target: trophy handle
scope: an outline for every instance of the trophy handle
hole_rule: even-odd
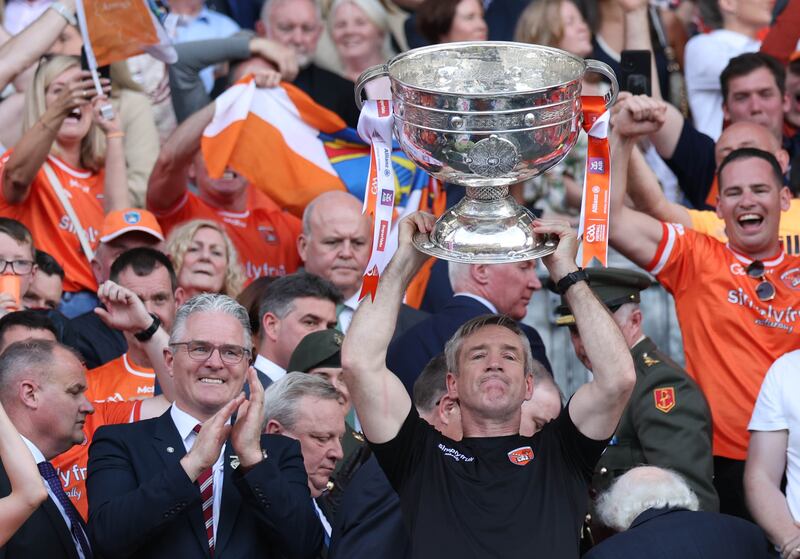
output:
[[[606,107],[606,109],[610,108],[616,101],[619,91],[618,81],[614,72],[610,66],[600,61],[592,59],[586,59],[586,70],[598,73],[609,79],[611,83],[611,91],[604,96]],[[365,74],[371,70],[372,68],[365,72]]]
[[[363,103],[362,94],[368,82],[380,77],[389,76],[388,67],[386,64],[381,64],[370,67],[361,74],[358,79],[355,86],[355,101],[359,111],[362,107]]]

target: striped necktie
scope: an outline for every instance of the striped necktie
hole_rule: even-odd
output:
[[[86,528],[85,524],[75,508],[64,491],[58,475],[55,469],[50,462],[45,461],[37,464],[40,474],[48,484],[53,494],[57,499],[67,516],[70,522],[71,532],[85,559],[92,559],[93,554],[85,532]]]
[[[196,481],[199,487],[201,496],[203,517],[205,525],[210,554],[213,556],[215,547],[214,530],[213,507],[214,496],[213,493],[213,470],[211,466],[200,474]],[[193,429],[194,432],[199,434],[201,428],[201,424],[197,424]]]

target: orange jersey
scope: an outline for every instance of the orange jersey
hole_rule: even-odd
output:
[[[87,378],[88,388],[85,395],[90,401],[95,402],[135,400],[154,396],[154,390],[155,374],[153,369],[141,367],[132,362],[126,353],[119,357],[87,372]]]
[[[16,219],[26,225],[32,234],[36,248],[43,250],[53,256],[65,270],[64,290],[71,292],[85,290],[96,291],[97,285],[89,263],[82,249],[73,225],[46,176],[44,170],[40,169],[32,182],[29,195],[24,203],[14,205],[7,203],[2,193],[2,184],[0,184],[0,216]],[[49,155],[48,161],[66,192],[92,246],[96,246],[105,212],[102,204],[104,181],[103,172],[95,174],[87,170],[74,169],[56,157]],[[11,154],[9,150],[0,159],[0,170]]]
[[[56,457],[51,461],[57,472],[62,483],[64,490],[83,518],[88,521],[88,503],[85,483],[87,475],[89,448],[96,430],[105,425],[127,423],[140,420],[141,401],[136,402],[107,402],[94,404],[94,413],[87,416],[83,431],[85,436],[84,443],[75,445],[70,449]]]
[[[663,235],[654,259],[647,268],[674,297],[683,339],[687,370],[695,379],[708,399],[713,419],[713,450],[715,455],[738,460],[745,460],[749,439],[747,426],[763,379],[768,369],[779,356],[800,347],[800,257],[779,253],[773,258],[764,262],[766,278],[775,286],[776,294],[773,300],[766,302],[759,301],[755,291],[760,280],[747,276],[745,268],[752,261],[714,238],[674,224],[663,224]]]
[[[786,211],[781,213],[779,235],[785,251],[789,254],[800,255],[800,199],[794,197],[790,203],[790,208]],[[724,221],[716,216],[714,211],[688,210],[691,219],[692,227],[695,231],[712,236],[723,242],[727,242]]]
[[[300,220],[282,209],[265,194],[250,185],[248,189],[248,210],[241,213],[222,211],[208,204],[191,192],[187,192],[174,208],[161,213],[154,211],[166,236],[175,226],[192,219],[209,219],[222,223],[236,248],[248,282],[263,276],[281,276],[295,272],[301,264],[297,248],[297,239],[302,229]]]

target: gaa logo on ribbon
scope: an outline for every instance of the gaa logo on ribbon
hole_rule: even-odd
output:
[[[590,243],[599,242],[604,242],[606,235],[606,228],[605,224],[592,224],[587,227],[585,235],[585,240]]]

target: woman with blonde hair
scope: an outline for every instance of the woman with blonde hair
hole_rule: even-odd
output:
[[[383,63],[393,55],[390,44],[390,34],[387,9],[377,0],[335,0],[331,5],[328,20],[329,31],[342,65],[344,77],[355,82],[361,73],[369,67]]]
[[[94,292],[97,287],[90,264],[106,211],[129,207],[123,146],[123,136],[118,115],[109,120],[102,116],[100,107],[108,102],[105,96],[97,96],[88,72],[81,70],[79,58],[61,55],[42,59],[26,94],[22,139],[0,159],[0,216],[16,219],[29,227],[38,248],[54,256],[65,270],[64,299],[73,302],[61,311],[70,316],[85,311],[90,299],[70,296],[82,291]]]
[[[176,293],[176,300],[179,306],[195,295],[202,293],[220,293],[235,298],[241,290],[244,282],[244,275],[237,252],[231,240],[225,231],[223,226],[214,221],[197,219],[186,222],[174,228],[167,239],[167,253],[171,259],[178,278],[178,289]]]
[[[521,15],[517,25],[514,40],[518,42],[544,45],[561,49],[584,58],[592,53],[591,31],[576,4],[570,0],[538,0],[528,5]]]

